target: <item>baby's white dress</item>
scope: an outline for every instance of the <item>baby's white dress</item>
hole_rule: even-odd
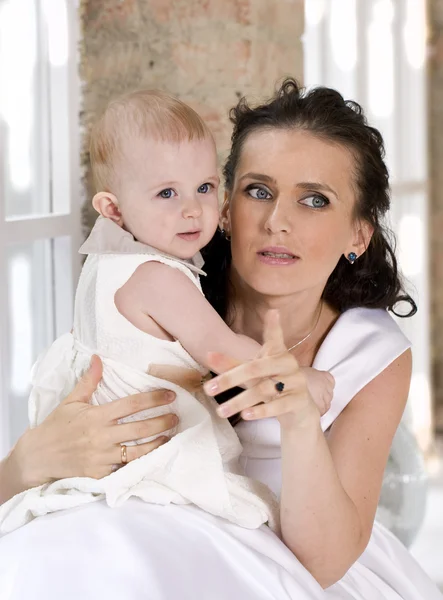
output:
[[[139,392],[165,388],[176,391],[176,399],[172,404],[147,410],[122,420],[126,421],[152,417],[172,411],[178,415],[179,421],[174,437],[166,444],[99,480],[83,477],[65,479],[31,489],[18,495],[0,507],[0,534],[7,533],[41,515],[103,499],[111,506],[118,506],[131,497],[158,504],[193,504],[213,514],[245,527],[256,528],[267,522],[278,530],[278,504],[274,495],[265,485],[244,476],[239,461],[242,447],[232,426],[216,414],[217,402],[202,392],[191,393],[175,384],[149,375],[148,371],[151,364],[168,365],[180,369],[193,370],[202,377],[207,373],[188,353],[179,342],[159,339],[138,329],[119,313],[114,302],[115,293],[127,282],[139,266],[149,261],[161,262],[184,273],[201,292],[198,274],[203,274],[199,255],[189,262],[163,254],[155,249],[135,241],[132,235],[108,219],[99,217],[90,236],[79,251],[88,255],[77,286],[73,331],[59,338],[38,362],[34,369],[29,407],[30,427],[38,426],[70,391],[89,364],[93,354],[99,355],[103,363],[103,378],[92,398],[92,403],[100,405]],[[180,298],[177,298],[177,311],[180,311]]]

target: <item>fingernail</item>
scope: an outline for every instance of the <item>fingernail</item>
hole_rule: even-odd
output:
[[[244,410],[246,411],[242,411],[241,416],[245,419],[249,419],[253,417],[254,416],[254,412],[251,410]]]
[[[165,397],[166,401],[171,402],[175,399],[175,393],[171,391],[169,391],[165,393]]]
[[[218,387],[218,383],[213,380],[206,382],[204,385],[205,392],[211,395],[213,395],[217,392],[219,385]]]
[[[217,409],[217,413],[222,417],[226,417],[230,415],[230,412],[229,407],[223,406],[219,406]]]

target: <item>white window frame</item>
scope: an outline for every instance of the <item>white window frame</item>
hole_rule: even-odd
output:
[[[305,86],[325,85],[337,89],[348,99],[357,100],[363,107],[371,125],[379,128],[386,141],[388,167],[391,173],[392,207],[390,213],[390,222],[398,240],[398,253],[400,266],[406,278],[412,285],[412,295],[417,299],[418,313],[410,319],[398,319],[399,324],[413,344],[413,373],[406,418],[416,434],[422,447],[428,450],[433,440],[433,422],[430,377],[430,356],[428,228],[428,179],[427,134],[428,124],[426,54],[426,0],[305,0],[304,68]],[[371,46],[367,41],[376,15],[382,29],[392,40],[390,52],[380,56],[381,68],[392,59],[392,75],[388,87],[369,85],[371,53],[380,47],[380,37]],[[391,104],[390,116],[373,114],[374,94],[379,94],[374,103],[385,101],[381,95],[392,91],[388,99]]]
[[[0,122],[0,458],[8,452],[13,441],[9,429],[9,413],[8,386],[11,365],[9,353],[10,343],[9,310],[8,267],[6,259],[8,245],[20,243],[31,243],[37,240],[52,240],[61,236],[68,236],[71,241],[71,262],[70,269],[66,269],[66,265],[57,264],[59,257],[53,251],[53,276],[51,293],[52,299],[52,338],[64,332],[59,330],[72,318],[73,294],[81,268],[81,260],[77,250],[81,242],[81,199],[80,168],[79,103],[80,86],[78,75],[78,46],[79,34],[77,1],[69,0],[52,0],[66,3],[69,39],[68,61],[63,67],[68,83],[67,97],[59,99],[54,80],[54,68],[46,55],[42,65],[47,82],[51,108],[48,112],[48,132],[40,142],[46,151],[48,143],[52,148],[57,131],[53,126],[61,110],[65,119],[68,110],[69,130],[69,147],[67,164],[63,164],[62,173],[69,172],[69,182],[65,191],[69,197],[69,202],[63,196],[63,203],[65,210],[42,215],[35,215],[7,218],[5,214],[5,205],[4,184],[6,175],[4,135]],[[51,167],[49,175],[54,183],[55,176],[54,169],[58,169],[57,156],[52,156]],[[38,34],[44,38],[47,33],[48,24],[42,16]],[[60,204],[56,197],[51,197],[51,205],[56,208]],[[42,2],[35,0],[37,10],[42,11]],[[67,99],[68,108],[57,103]],[[67,282],[65,270],[70,270]]]

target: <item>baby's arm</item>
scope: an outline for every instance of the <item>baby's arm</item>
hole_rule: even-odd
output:
[[[240,361],[250,360],[256,356],[261,347],[259,343],[243,335],[237,335],[231,330],[189,278],[181,271],[158,262],[151,261],[140,265],[127,283],[115,294],[115,303],[120,313],[140,329],[140,314],[147,315],[174,338],[178,340],[199,364],[208,367],[207,360],[208,352],[219,352],[230,356]]]
[[[229,328],[203,295],[184,273],[161,263],[149,261],[140,266],[129,280],[116,294],[115,303],[120,312],[137,327],[140,327],[140,314],[147,315],[182,344],[198,363],[209,368],[207,357],[209,352],[220,352],[242,362],[253,359],[261,348],[260,344],[244,335],[236,334]],[[328,410],[332,399],[334,380],[331,374],[314,369],[301,367],[307,379],[308,388],[322,416]]]

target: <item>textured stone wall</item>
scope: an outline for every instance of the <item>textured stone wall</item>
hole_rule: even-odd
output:
[[[430,171],[431,193],[430,219],[431,235],[430,245],[431,251],[431,281],[433,349],[432,348],[433,366],[434,394],[436,411],[435,415],[436,427],[443,432],[443,0],[429,0],[430,47],[429,76],[429,105]]]
[[[270,95],[277,80],[287,75],[302,78],[303,59],[301,37],[303,30],[303,0],[82,0],[80,12],[83,30],[81,76],[84,83],[84,93],[82,119],[86,141],[88,128],[96,115],[111,98],[126,91],[142,87],[161,88],[175,94],[194,108],[207,122],[215,135],[221,160],[229,145],[230,128],[228,120],[228,109],[243,95],[261,97]],[[84,220],[87,229],[96,217],[88,199],[85,203]],[[90,192],[86,143],[84,143],[83,159],[87,196]]]

